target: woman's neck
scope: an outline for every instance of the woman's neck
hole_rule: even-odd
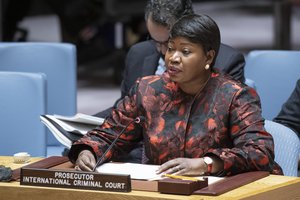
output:
[[[180,84],[179,86],[183,92],[184,91],[187,94],[191,95],[195,95],[201,92],[207,84],[210,79],[211,75],[211,72],[209,72],[205,77],[207,78],[198,79],[192,82],[193,83],[184,84]]]

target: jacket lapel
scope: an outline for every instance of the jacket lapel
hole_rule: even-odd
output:
[[[144,60],[143,67],[142,76],[154,75],[158,65],[158,61],[160,56],[161,55],[157,52],[149,56],[147,56]]]

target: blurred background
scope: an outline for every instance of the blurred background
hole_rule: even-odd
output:
[[[75,44],[77,48],[78,78],[78,112],[89,114],[94,114],[112,105],[120,95],[119,89],[126,52],[132,44],[146,39],[147,32],[144,21],[144,14],[145,0],[16,0],[0,0],[0,41],[49,42],[69,42]],[[214,1],[196,0],[194,6],[196,13],[208,14],[217,22],[221,30],[222,42],[235,48],[247,55],[250,50],[259,49],[285,49],[300,50],[300,0],[218,0]]]

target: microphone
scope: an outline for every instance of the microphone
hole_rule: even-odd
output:
[[[145,121],[145,117],[143,116],[138,116],[140,117],[136,117],[134,121],[136,124],[144,123]]]
[[[97,162],[94,168],[93,167],[93,172],[95,172],[96,168],[101,165],[104,161],[103,159],[104,159],[106,155],[112,148],[120,137],[124,132],[128,126],[134,122],[134,123],[139,124],[144,122],[145,121],[145,117],[143,116],[139,116],[137,117],[133,120],[130,121],[122,130],[113,141],[107,149],[102,155],[100,159]]]

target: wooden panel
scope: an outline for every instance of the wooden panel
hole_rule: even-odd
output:
[[[0,182],[0,189],[1,199],[19,200],[20,198],[23,200],[38,200],[42,199],[45,200],[62,199],[66,200],[83,199],[88,200],[99,199],[134,200],[140,199],[144,200],[159,199],[212,199],[264,199],[262,200],[271,199],[296,199],[300,197],[300,178],[294,177],[271,175],[270,176],[263,178],[230,191],[218,196],[192,195],[188,196],[184,195],[177,195],[161,194],[157,192],[134,191],[126,193],[99,191],[73,189],[55,188],[39,187],[25,186],[20,186],[19,182]],[[0,156],[0,163],[15,168],[22,167],[19,165],[13,164],[13,160],[14,159]],[[35,159],[30,160],[34,161]]]

